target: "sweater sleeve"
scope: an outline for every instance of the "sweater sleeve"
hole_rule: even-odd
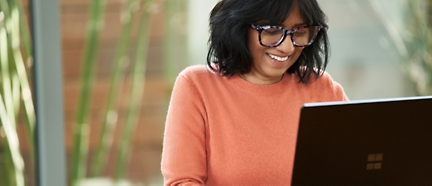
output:
[[[331,81],[333,92],[334,97],[336,101],[349,101],[349,99],[345,93],[341,85],[338,83],[332,80]]]
[[[326,72],[324,72],[320,77],[316,83],[315,85],[314,92],[314,97],[318,98],[319,99],[315,101],[349,101],[349,99],[345,93],[342,86],[337,82],[333,80],[331,76]]]
[[[204,185],[207,178],[205,135],[205,121],[204,123],[205,110],[197,88],[181,73],[177,78],[174,85],[166,120],[162,155],[161,170],[164,177],[164,185]]]
[[[332,86],[332,94],[335,101],[349,101],[349,100],[343,89],[343,87],[337,82],[333,80],[329,74],[325,74],[327,75],[329,80],[328,80],[330,83],[331,88]]]

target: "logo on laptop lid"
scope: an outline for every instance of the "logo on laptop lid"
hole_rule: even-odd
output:
[[[367,161],[367,163],[366,170],[370,171],[371,170],[380,170],[382,168],[383,154],[384,153],[374,153],[372,154],[368,154]]]

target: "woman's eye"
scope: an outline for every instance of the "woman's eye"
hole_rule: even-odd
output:
[[[264,30],[265,34],[274,35],[279,35],[282,31],[278,29],[266,29]]]
[[[305,35],[308,33],[305,31],[299,31],[294,33],[296,34],[294,35],[301,36]]]
[[[299,36],[309,36],[309,35],[311,32],[312,31],[308,28],[304,28],[297,30],[294,34],[294,35]]]

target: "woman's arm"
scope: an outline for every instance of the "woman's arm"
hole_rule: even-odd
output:
[[[186,78],[183,72],[177,78],[174,86],[166,120],[164,139],[162,158],[161,168],[164,179],[165,185],[204,185],[207,178],[205,130],[205,122],[204,118],[205,114],[204,104],[198,91],[194,85]]]

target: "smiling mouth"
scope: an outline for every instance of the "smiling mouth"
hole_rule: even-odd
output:
[[[281,57],[270,54],[268,54],[270,58],[274,59],[281,62],[286,61],[288,58],[288,56],[284,57]]]

